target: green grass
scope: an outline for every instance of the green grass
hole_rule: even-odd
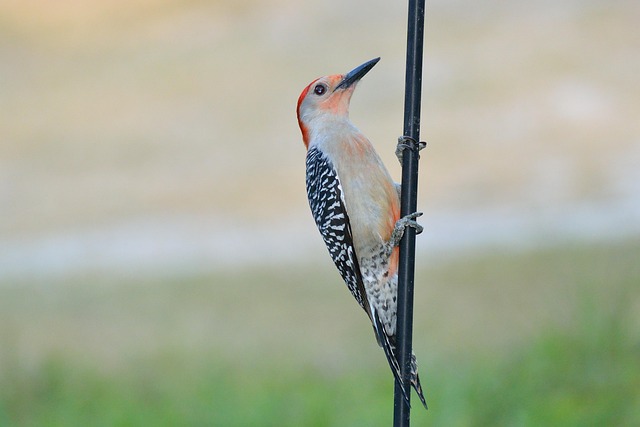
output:
[[[391,408],[390,378],[385,371],[371,374],[360,370],[338,377],[328,376],[319,370],[279,369],[228,369],[220,362],[187,367],[188,356],[182,355],[175,358],[153,358],[135,363],[116,375],[101,375],[94,370],[73,365],[55,356],[32,370],[24,370],[16,362],[2,379],[3,425],[40,426],[198,426],[203,425],[238,426],[340,426],[349,425],[390,426]],[[429,412],[414,406],[413,419],[421,425],[477,426],[508,425],[538,426],[543,425],[601,425],[632,426],[640,423],[640,349],[637,342],[633,343],[620,324],[613,322],[596,331],[585,331],[577,336],[558,334],[545,337],[503,359],[490,361],[441,361],[442,366],[428,366]]]
[[[365,322],[352,304],[342,287],[318,282],[338,282],[333,272],[310,267],[291,271],[273,269],[176,281],[83,286],[79,283],[53,290],[25,284],[1,289],[3,321],[0,356],[0,426],[390,426],[392,417],[392,378]],[[635,264],[640,255],[638,241],[615,245],[559,248],[521,253],[493,253],[423,269],[417,275],[435,282],[419,288],[416,300],[416,347],[430,411],[422,410],[414,396],[413,425],[456,426],[631,426],[640,425],[640,340],[638,316],[640,270]],[[64,347],[35,334],[29,319],[61,339]],[[336,304],[344,316],[327,322],[313,320]],[[95,322],[88,330],[101,338],[89,343],[87,331],[69,329],[74,322],[88,323]],[[460,319],[460,312],[445,313],[464,304],[469,319]],[[185,316],[196,324],[205,324],[203,332],[193,331]],[[227,318],[228,323],[218,330],[215,324]],[[460,299],[461,294],[471,294],[470,302]],[[531,318],[531,323],[523,326],[522,318]],[[553,300],[557,304],[544,312]]]

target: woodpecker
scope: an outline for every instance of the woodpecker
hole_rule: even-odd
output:
[[[351,97],[359,80],[374,67],[380,58],[375,58],[344,74],[330,75],[313,80],[300,94],[297,105],[297,116],[306,150],[306,188],[312,214],[333,261],[352,295],[371,320],[378,344],[383,348],[395,379],[402,385],[399,365],[396,355],[396,328],[399,243],[407,226],[414,227],[419,234],[423,228],[414,220],[422,214],[418,212],[400,218],[400,186],[395,184],[371,143],[349,120],[349,106]],[[415,355],[411,356],[411,383],[426,409],[426,404],[418,375]],[[396,155],[401,156],[403,146],[399,146]]]

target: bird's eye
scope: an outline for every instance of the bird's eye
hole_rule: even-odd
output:
[[[319,84],[314,87],[314,93],[319,96],[324,94],[326,92],[327,88],[325,85]]]

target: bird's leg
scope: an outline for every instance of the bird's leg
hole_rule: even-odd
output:
[[[426,142],[422,141],[418,142],[414,139],[408,136],[402,136],[398,138],[398,142],[395,153],[401,165],[403,164],[403,154],[404,150],[408,149],[412,149],[418,152],[426,147]]]
[[[398,246],[402,238],[407,227],[412,227],[416,230],[416,234],[420,234],[423,230],[423,227],[416,222],[415,219],[424,214],[421,212],[414,212],[414,213],[407,215],[396,222],[394,229],[388,241],[384,244],[383,253],[387,259],[390,256],[394,248]]]
[[[423,227],[414,220],[424,214],[421,212],[415,212],[399,219],[396,223],[393,231],[390,238],[389,243],[393,244],[394,247],[399,245],[400,241],[402,238],[407,227],[412,227],[416,230],[416,234],[420,234],[423,230]]]

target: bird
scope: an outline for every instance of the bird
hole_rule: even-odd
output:
[[[399,243],[407,227],[413,227],[418,234],[424,229],[415,221],[422,213],[416,212],[400,218],[400,185],[395,183],[370,141],[349,119],[350,100],[357,84],[379,61],[379,57],[364,63],[345,74],[329,75],[315,79],[302,90],[297,102],[297,118],[306,150],[306,187],[309,204],[314,220],[334,263],[352,295],[370,319],[378,343],[383,349],[395,379],[402,385],[399,363],[396,354],[396,332]],[[427,407],[417,370],[416,358],[412,352],[410,381],[423,405]],[[405,144],[399,144],[396,154],[400,159]],[[404,398],[410,402],[403,385]]]

